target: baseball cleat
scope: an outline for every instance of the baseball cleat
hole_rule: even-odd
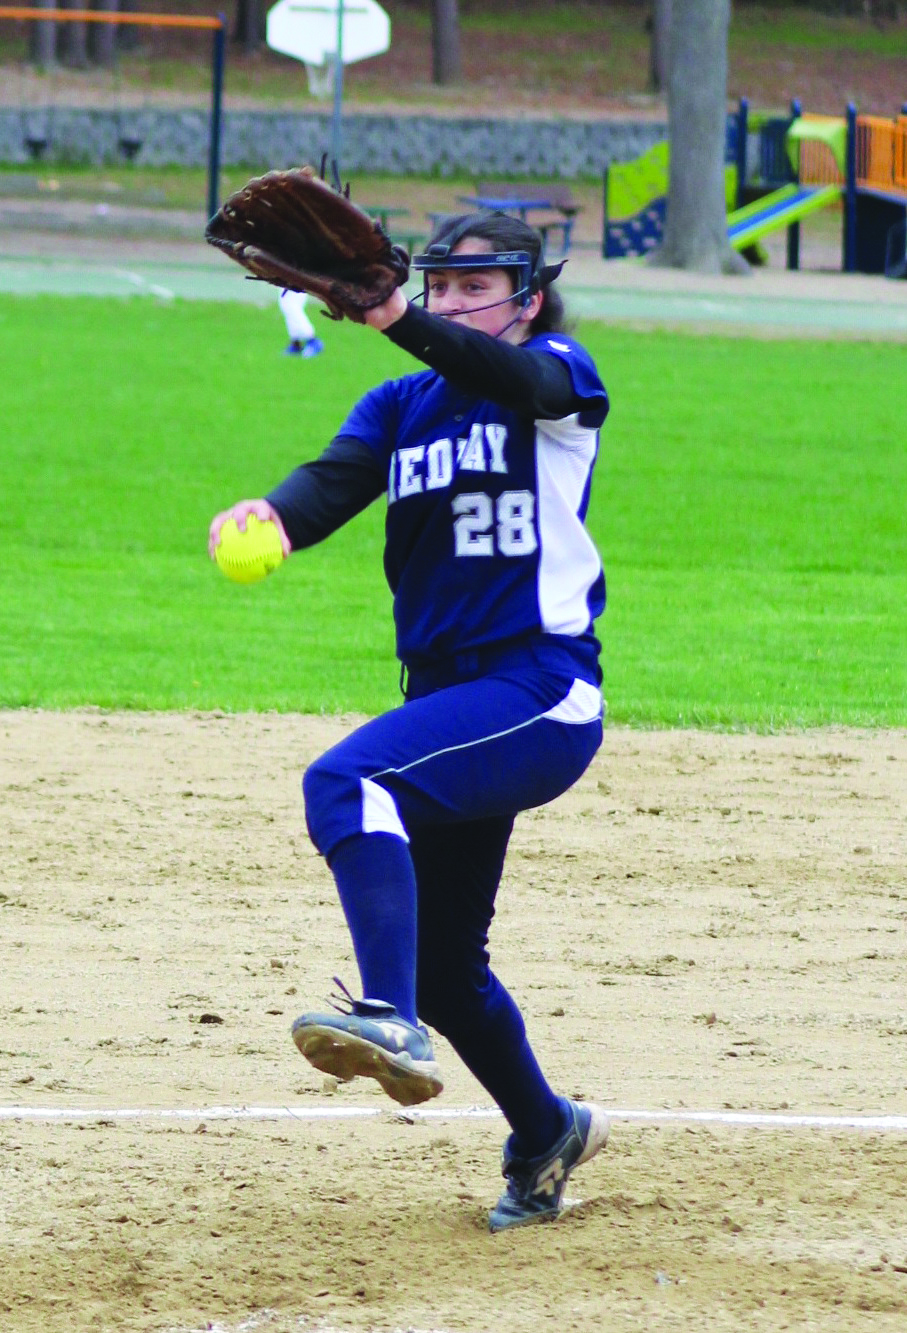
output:
[[[531,1159],[517,1157],[510,1149],[510,1137],[503,1146],[502,1173],[508,1182],[506,1189],[489,1215],[489,1228],[493,1232],[530,1223],[553,1220],[559,1215],[563,1196],[569,1176],[574,1168],[590,1160],[608,1142],[609,1122],[603,1109],[593,1104],[580,1103],[567,1100],[566,1104],[570,1122],[567,1130],[548,1152]]]
[[[382,1001],[353,1001],[351,1013],[323,1014],[304,1014],[293,1023],[292,1036],[296,1047],[314,1067],[343,1081],[359,1076],[375,1078],[394,1101],[405,1106],[415,1105],[441,1094],[443,1085],[427,1031],[401,1018],[394,1006]]]

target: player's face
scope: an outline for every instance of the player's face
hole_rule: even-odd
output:
[[[501,268],[443,269],[428,273],[428,311],[448,317],[467,326],[514,343],[522,342],[528,335],[529,323],[539,308],[541,297],[534,296],[525,311],[514,296],[513,276],[509,270]],[[491,244],[486,239],[467,237],[453,249],[455,255],[486,254],[491,252]]]

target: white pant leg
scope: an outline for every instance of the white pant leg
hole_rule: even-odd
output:
[[[288,337],[292,340],[297,340],[304,343],[315,336],[315,329],[305,310],[307,294],[286,289],[280,292],[278,298],[280,306],[285,320]]]

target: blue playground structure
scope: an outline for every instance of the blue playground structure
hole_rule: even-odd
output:
[[[883,273],[892,277],[907,276],[907,106],[896,119],[859,115],[850,105],[845,118],[804,114],[795,100],[787,116],[751,112],[745,99],[737,111],[728,116],[725,144],[725,186],[729,243],[755,262],[765,262],[759,239],[779,229],[787,229],[787,267],[797,270],[800,256],[800,223],[814,211],[842,204],[842,268],[847,272]],[[660,242],[666,216],[670,146],[663,140],[633,162],[610,165],[605,171],[602,253],[606,259],[646,254]]]

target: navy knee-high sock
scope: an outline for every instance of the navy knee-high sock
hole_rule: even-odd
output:
[[[489,971],[487,984],[477,993],[478,1004],[468,1002],[465,997],[457,1008],[439,1017],[438,1025],[468,1068],[496,1101],[513,1131],[511,1149],[519,1156],[534,1157],[546,1151],[564,1132],[566,1107],[563,1099],[553,1092],[540,1067],[529,1043],[522,1015],[504,986]],[[455,996],[457,988],[451,980],[448,993]]]
[[[394,1005],[404,1019],[416,1023],[415,983],[416,975],[416,880],[408,845],[399,836],[383,833],[355,834],[341,842],[328,859],[351,935],[365,998],[384,1000]]]

